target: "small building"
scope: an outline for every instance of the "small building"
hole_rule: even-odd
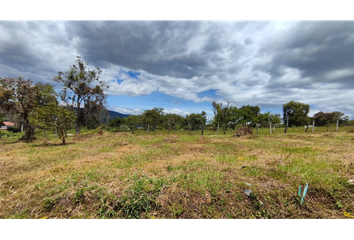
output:
[[[4,123],[4,125],[0,127],[0,130],[5,131],[7,131],[8,127],[15,127],[15,123],[6,121],[2,122]]]

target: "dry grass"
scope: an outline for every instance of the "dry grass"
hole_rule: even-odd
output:
[[[60,145],[60,140],[39,138],[36,142],[0,141],[0,218],[186,218],[347,218],[342,212],[354,213],[354,186],[348,183],[348,179],[354,179],[354,167],[353,134],[342,131],[338,133],[284,133],[254,135],[250,137],[233,138],[232,133],[216,136],[214,131],[201,136],[196,132],[190,135],[186,132],[168,132],[156,131],[148,135],[142,131],[137,131],[134,135],[126,132],[112,133],[104,131],[98,134],[96,132],[70,137],[66,146]],[[304,203],[300,204],[297,194],[299,185],[303,186],[309,182],[309,190]],[[245,189],[249,189],[253,192],[248,198],[245,193]]]

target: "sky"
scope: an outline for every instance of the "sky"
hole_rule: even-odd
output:
[[[143,110],[161,107],[168,113],[186,114],[206,112],[210,120],[213,115],[211,101],[227,102],[238,107],[245,105],[258,105],[262,112],[282,113],[282,105],[290,101],[294,101],[310,104],[310,116],[319,111],[329,112],[339,111],[354,118],[353,96],[354,92],[354,21],[348,21],[215,21],[66,21],[62,20],[58,21],[25,21],[1,20],[0,25],[0,77],[15,77],[22,76],[26,79],[53,84],[57,90],[61,87],[52,80],[59,71],[67,71],[79,55],[91,66],[98,66],[102,71],[100,78],[109,86],[107,102],[108,109],[127,114],[141,114]]]

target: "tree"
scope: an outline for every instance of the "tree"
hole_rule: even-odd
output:
[[[317,126],[323,126],[327,125],[327,126],[332,123],[336,123],[338,119],[339,120],[339,124],[342,125],[347,122],[348,122],[349,118],[348,116],[344,116],[344,113],[343,113],[336,111],[330,113],[326,113],[321,111],[313,115],[313,119],[315,120]]]
[[[221,103],[216,103],[215,100],[212,104],[214,113],[214,121],[222,125],[224,133],[225,135],[226,133],[227,126],[230,121],[230,115],[228,114],[229,106],[230,102],[227,102],[227,105],[223,107],[223,104]]]
[[[184,121],[184,126],[190,130],[194,130],[201,129],[201,127],[205,125],[206,117],[205,113],[203,110],[202,114],[197,114],[193,113],[188,115],[186,115],[186,117]],[[204,112],[204,116],[203,114]]]
[[[109,121],[108,126],[110,127],[114,127],[120,129],[121,126],[126,123],[126,119],[124,118],[118,118],[120,117],[113,119]]]
[[[259,114],[256,119],[256,121],[259,125],[260,123],[262,127],[266,127],[269,126],[269,122],[271,122],[273,125],[281,123],[281,115],[279,114],[273,114],[270,112],[266,112],[268,113]]]
[[[140,123],[141,119],[141,117],[136,115],[131,115],[127,117],[126,120],[127,125],[128,125],[132,132],[133,135],[134,133],[134,129],[136,128],[136,124],[137,125]]]
[[[259,106],[244,105],[246,106],[242,106],[239,110],[241,117],[240,123],[244,125],[249,125],[253,127],[255,127],[255,126],[257,122],[257,117],[258,117],[260,113],[260,109]]]
[[[164,121],[163,114],[163,108],[159,107],[160,108],[154,108],[150,110],[145,110],[142,116],[142,123],[149,128],[147,129],[150,130],[150,126],[152,131],[154,131],[158,126],[159,125],[163,124],[163,119]]]
[[[7,112],[8,111],[13,112],[18,116],[19,120],[23,122],[24,126],[25,134],[22,140],[31,140],[31,141],[35,139],[34,130],[34,126],[30,124],[29,119],[31,113],[41,100],[41,96],[38,85],[33,85],[33,83],[30,79],[24,80],[22,76],[17,78],[0,78],[0,110]]]
[[[229,106],[228,112],[229,120],[228,118],[229,122],[228,124],[234,131],[236,127],[239,124],[242,119],[242,114],[240,110],[235,106]]]
[[[164,117],[164,121],[165,129],[169,129],[170,128],[176,130],[177,126],[181,126],[183,123],[184,119],[185,118],[177,114],[165,114]]]
[[[35,108],[29,119],[30,123],[37,126],[42,129],[52,130],[56,130],[59,134],[59,138],[62,140],[62,144],[65,145],[65,131],[71,128],[73,123],[76,119],[76,114],[72,111],[67,110],[63,107],[61,107],[54,103],[52,103],[43,107],[39,107]]]
[[[307,116],[310,110],[310,106],[307,104],[302,103],[298,102],[291,101],[283,105],[283,116],[285,120],[287,116],[288,118],[289,116],[289,126],[302,126],[307,125],[310,120],[308,116]]]
[[[97,67],[88,67],[88,62],[83,62],[80,56],[77,56],[76,64],[73,64],[67,72],[58,72],[58,76],[55,76],[54,79],[57,82],[63,84],[64,88],[60,93],[61,100],[66,102],[67,106],[76,106],[76,112],[77,116],[76,125],[76,134],[79,134],[80,124],[84,119],[84,113],[81,108],[81,104],[84,103],[84,107],[88,105],[92,101],[96,101],[95,104],[98,101],[102,103],[106,96],[103,91],[103,89],[105,86],[103,82],[98,80],[102,71]]]
[[[207,120],[206,116],[206,112],[204,111],[202,111],[201,114],[201,121],[202,119],[201,126],[201,135],[203,135],[204,128],[206,125],[206,120]]]

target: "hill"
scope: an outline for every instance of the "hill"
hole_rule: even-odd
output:
[[[108,111],[109,115],[109,119],[111,120],[119,117],[120,118],[124,118],[129,116],[131,114],[123,114],[115,111],[109,110]],[[76,111],[76,109],[74,106],[74,111]]]
[[[115,111],[109,110],[108,111],[109,115],[109,119],[114,119],[119,117],[120,118],[124,118],[129,116],[131,114],[123,114]]]

